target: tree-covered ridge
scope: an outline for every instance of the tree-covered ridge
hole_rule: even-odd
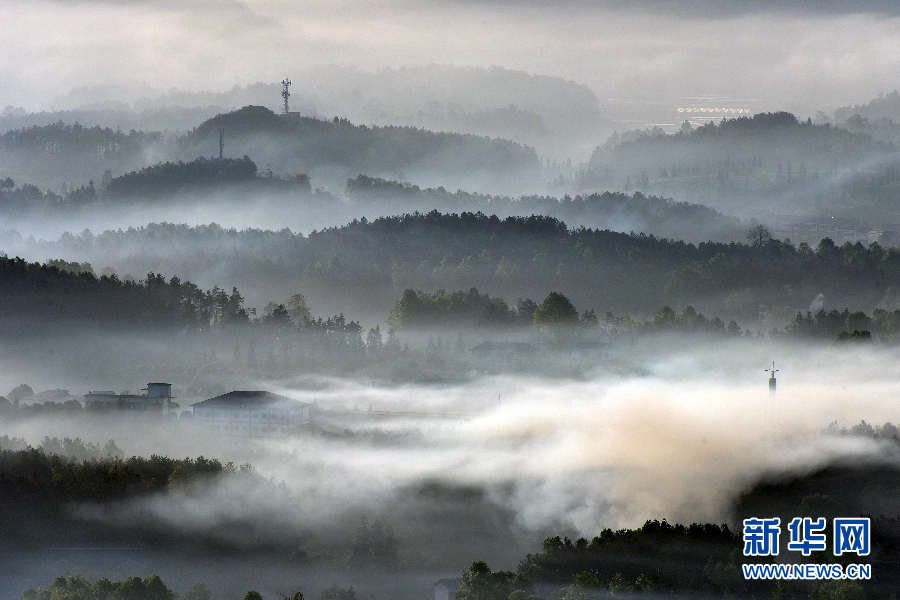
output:
[[[205,325],[248,320],[248,314],[243,305],[243,299],[235,288],[231,294],[217,288],[206,292],[191,282],[174,277],[167,281],[162,275],[151,273],[142,281],[121,280],[116,277],[96,276],[89,271],[76,273],[39,263],[29,263],[22,259],[0,256],[0,303],[5,313],[19,317],[33,316],[49,322],[88,320],[108,323],[125,322],[164,325],[186,324]]]
[[[291,164],[293,169],[307,172],[315,166],[330,163],[375,173],[409,168],[480,171],[509,174],[522,170],[536,170],[541,164],[533,149],[509,141],[468,134],[438,133],[407,126],[377,126],[355,125],[346,119],[335,117],[332,121],[289,115],[277,115],[265,107],[249,106],[232,112],[218,115],[204,122],[186,136],[185,143],[190,148],[207,147],[217,139],[220,129],[224,128],[227,136],[239,139],[243,144],[260,150],[253,155],[265,156],[267,162],[277,166]]]
[[[709,581],[716,571],[731,571],[729,580],[741,579],[739,568],[735,563],[736,552],[741,547],[740,536],[731,531],[727,525],[701,524],[694,523],[688,526],[653,520],[636,529],[604,530],[591,540],[582,538],[575,541],[557,536],[545,539],[541,552],[527,555],[519,564],[518,573],[532,581],[565,585],[573,582],[579,573],[590,573],[597,582],[596,587],[604,586],[619,576],[633,589],[636,581],[646,580],[645,589],[634,591],[697,592],[715,591],[715,581]],[[713,573],[704,572],[714,565]]]
[[[257,178],[257,165],[245,155],[242,159],[216,159],[200,158],[187,162],[167,162],[158,164],[111,179],[106,188],[105,193],[113,198],[132,199],[162,197],[172,195],[185,188],[206,189],[218,185],[236,184],[252,182]]]
[[[143,579],[139,577],[131,577],[121,581],[113,581],[103,578],[93,584],[81,575],[73,575],[68,577],[58,576],[50,586],[36,588],[30,588],[23,593],[21,600],[58,600],[62,598],[69,600],[174,600],[181,597],[169,588],[158,575],[153,575]],[[210,600],[210,593],[201,583],[191,588],[183,597],[183,600]]]
[[[35,186],[27,183],[17,187],[11,177],[0,181],[0,206],[11,212],[53,212],[77,209],[99,203],[144,202],[158,202],[193,194],[202,195],[225,191],[248,193],[273,192],[291,196],[308,195],[311,189],[309,176],[302,174],[275,176],[269,171],[264,175],[258,173],[257,166],[248,156],[238,159],[226,158],[218,159],[201,157],[187,162],[162,162],[114,178],[107,169],[103,180],[97,186],[92,179],[86,186],[74,187],[59,195],[49,190],[43,192]]]
[[[726,241],[740,238],[746,228],[739,219],[725,215],[709,207],[640,193],[607,192],[563,197],[528,195],[516,197],[488,195],[462,191],[449,192],[442,187],[424,189],[414,184],[360,175],[347,181],[345,192],[348,198],[363,206],[371,205],[375,208],[382,204],[420,209],[424,206],[433,207],[444,212],[479,211],[489,214],[526,216],[536,214],[556,217],[569,223],[587,227],[640,232],[696,242],[710,240]]]
[[[424,289],[424,282],[465,289],[475,283],[479,287],[532,295],[535,288],[566,290],[580,305],[653,308],[672,302],[700,302],[735,293],[747,296],[743,310],[754,310],[761,304],[806,307],[817,294],[839,298],[843,304],[873,308],[888,292],[888,288],[900,286],[900,249],[846,243],[839,247],[827,239],[814,248],[771,239],[762,244],[704,242],[697,245],[649,236],[581,228],[571,229],[555,218],[538,216],[501,218],[477,213],[446,215],[435,212],[377,219],[371,223],[361,221],[311,234],[306,239],[311,261],[337,255],[348,274],[375,283],[390,273],[394,282]]]
[[[588,189],[604,188],[629,192],[634,190],[712,206],[721,210],[762,218],[771,212],[774,202],[779,213],[812,220],[833,216],[864,221],[872,228],[886,222],[896,222],[898,214],[891,201],[900,177],[894,157],[895,145],[876,140],[861,130],[797,120],[792,114],[781,112],[711,122],[693,129],[687,125],[679,132],[669,135],[658,129],[614,136],[603,146],[596,149],[579,184]]]
[[[194,459],[174,459],[162,456],[121,458],[116,456],[75,460],[68,456],[46,452],[41,449],[29,448],[24,450],[12,450],[0,449],[0,483],[7,501],[21,495],[41,498],[56,505],[78,501],[109,502],[134,496],[160,492],[180,482],[220,475],[227,469],[217,460],[200,457]],[[253,469],[246,465],[243,470],[250,473]]]
[[[845,121],[851,119],[855,116],[870,121],[875,121],[883,119],[900,120],[900,93],[897,89],[887,94],[879,94],[879,96],[862,105],[849,106],[838,108],[834,114],[836,120]]]
[[[70,125],[59,121],[55,123],[43,126],[34,125],[26,128],[11,130],[0,135],[0,151],[25,153],[37,156],[51,157],[69,154],[80,156],[93,156],[97,160],[134,155],[143,151],[147,145],[160,141],[164,135],[160,132],[146,132],[132,130],[128,133],[101,126],[84,127],[77,122]]]
[[[768,150],[778,156],[784,153],[797,153],[802,149],[815,158],[827,157],[842,162],[851,159],[858,159],[876,152],[888,152],[894,150],[892,145],[873,140],[870,136],[852,133],[846,129],[826,124],[818,125],[808,121],[799,121],[793,114],[786,112],[760,113],[750,117],[739,117],[715,122],[711,121],[694,129],[687,129],[671,134],[666,134],[660,130],[651,130],[630,135],[634,139],[611,138],[605,150],[621,157],[652,148],[664,148],[672,152],[695,150],[706,147],[707,157],[712,158],[716,149],[727,148],[732,152],[732,160],[741,154],[756,153]],[[778,142],[789,144],[788,148],[778,148]],[[594,155],[602,155],[604,151],[599,147]],[[689,158],[694,158],[696,154],[689,154]]]
[[[749,243],[689,243],[639,234],[586,228],[570,228],[556,218],[543,216],[505,217],[468,212],[449,214],[434,211],[350,222],[344,226],[315,231],[305,236],[288,231],[230,230],[215,226],[193,227],[165,224],[99,234],[84,233],[40,246],[41,254],[78,255],[112,245],[124,249],[126,272],[145,272],[165,264],[170,272],[182,273],[190,279],[215,266],[243,288],[291,282],[294,290],[318,289],[330,295],[340,293],[354,315],[375,302],[385,316],[406,289],[433,291],[478,288],[510,302],[517,298],[542,298],[553,290],[565,293],[576,306],[592,308],[601,313],[653,314],[662,306],[690,306],[729,319],[757,319],[760,305],[778,307],[788,321],[799,311],[805,312],[821,293],[829,310],[846,306],[869,313],[876,307],[892,312],[900,306],[900,249],[857,243],[838,246],[826,238],[815,247],[767,238]],[[368,294],[353,306],[354,295],[347,292],[365,288]],[[146,249],[154,248],[153,262],[145,260]]]

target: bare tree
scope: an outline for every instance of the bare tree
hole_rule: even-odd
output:
[[[774,238],[771,233],[764,225],[758,225],[748,230],[746,238],[750,244],[755,247],[760,247],[765,245]]]

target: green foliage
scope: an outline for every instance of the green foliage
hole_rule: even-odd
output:
[[[578,323],[578,312],[567,297],[557,292],[551,292],[540,304],[535,311],[533,316],[535,324],[542,327],[553,328],[557,328],[574,325]]]
[[[460,578],[459,586],[455,594],[455,600],[509,600],[514,592],[520,591],[528,594],[532,589],[532,585],[528,578],[516,573],[505,571],[492,572],[486,563],[482,561],[476,561]]]
[[[26,489],[52,503],[86,500],[102,502],[161,491],[176,483],[191,480],[201,480],[221,474],[225,468],[217,461],[200,457],[196,459],[174,459],[158,456],[149,458],[133,457],[127,459],[111,456],[94,457],[73,460],[73,454],[51,454],[39,449],[29,448],[20,450],[0,450],[0,487],[8,487],[8,491]],[[62,452],[72,452],[62,447]]]
[[[621,227],[625,222],[635,230],[675,239],[702,241],[713,239],[735,239],[745,227],[737,218],[729,217],[705,205],[682,202],[636,192],[630,194],[610,192],[561,197],[528,195],[516,198],[481,194],[463,191],[449,192],[442,187],[425,189],[413,184],[360,175],[347,181],[344,193],[358,203],[376,206],[380,203],[405,206],[410,210],[426,205],[435,206],[446,212],[480,212],[499,215],[543,215],[595,228]],[[592,252],[584,246],[585,258],[590,258]]]
[[[113,198],[125,200],[130,199],[157,198],[170,196],[183,189],[210,187],[216,185],[242,183],[255,180],[257,175],[257,166],[248,156],[238,159],[225,158],[221,159],[198,158],[189,162],[165,162],[114,178],[109,183],[106,189],[106,194]]]
[[[825,581],[818,584],[810,597],[810,600],[866,600],[867,596],[863,585],[858,581]]]
[[[182,597],[182,600],[211,600],[211,593],[204,583],[196,583],[189,588]]]
[[[0,256],[0,302],[7,313],[21,317],[32,315],[45,322],[86,319],[98,322],[140,322],[159,325],[190,324],[215,324],[247,320],[247,314],[243,306],[243,299],[235,287],[230,295],[216,287],[206,293],[194,284],[173,276],[168,282],[160,274],[150,273],[141,282],[123,281],[115,277],[96,276],[82,268],[77,273],[72,271],[72,263],[65,263],[62,268],[54,264],[28,263],[22,259]]]
[[[672,592],[705,589],[717,585],[703,578],[701,567],[708,559],[720,564],[729,564],[733,550],[740,547],[740,538],[725,525],[719,526],[710,524],[672,525],[665,521],[654,520],[637,529],[605,530],[591,540],[580,539],[573,542],[567,538],[551,537],[544,540],[542,553],[528,555],[519,565],[518,572],[537,583],[570,584],[560,593],[578,599],[590,596],[584,592],[602,586],[614,593],[634,589],[644,591],[656,589]],[[653,580],[647,574],[648,565],[652,565]],[[684,565],[694,565],[692,572]]]
[[[509,175],[524,170],[536,170],[541,163],[533,149],[513,142],[480,136],[451,133],[437,133],[412,127],[354,125],[344,118],[327,121],[304,117],[278,115],[266,108],[248,106],[233,112],[219,115],[203,123],[185,137],[185,145],[194,148],[205,147],[218,138],[219,127],[224,127],[230,136],[265,149],[267,162],[275,164],[301,164],[307,170],[324,163],[350,166],[365,172],[390,172],[405,171],[412,167],[428,171],[455,170],[482,172],[486,171]]]
[[[391,312],[388,322],[396,328],[411,328],[429,326],[479,325],[485,327],[494,327],[512,325],[517,316],[502,298],[492,298],[486,294],[480,294],[474,286],[467,291],[459,290],[449,293],[442,289],[430,294],[418,290],[406,289]]]
[[[30,588],[23,593],[22,600],[174,600],[177,596],[156,574],[144,579],[137,577],[131,577],[123,581],[112,582],[107,579],[100,579],[94,585],[79,574],[67,578],[60,576],[49,586],[36,589]],[[209,593],[207,589],[205,596],[192,595],[189,599],[186,595],[185,600],[209,600]],[[197,586],[190,588],[194,590]]]

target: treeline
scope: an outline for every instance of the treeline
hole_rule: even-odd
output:
[[[551,537],[544,540],[542,552],[526,555],[515,571],[492,571],[484,561],[476,561],[460,578],[455,600],[521,600],[539,598],[539,593],[552,600],[579,600],[602,597],[639,597],[772,598],[824,600],[835,598],[867,598],[872,600],[894,598],[897,550],[895,535],[887,535],[895,525],[882,517],[874,523],[872,555],[864,561],[872,564],[872,579],[865,581],[839,580],[799,581],[750,580],[744,578],[741,564],[771,562],[768,558],[744,557],[742,536],[725,525],[706,524],[674,525],[664,520],[650,520],[637,529],[605,530],[591,540]],[[810,502],[779,513],[784,524],[795,514],[814,515],[827,514]],[[848,562],[823,553],[821,559],[827,562]],[[788,562],[807,562],[798,555]]]
[[[900,310],[888,311],[878,308],[873,311],[871,317],[862,311],[851,311],[847,307],[842,311],[821,309],[816,312],[797,312],[792,321],[782,328],[774,328],[768,331],[756,329],[755,336],[766,335],[771,338],[790,338],[809,341],[816,340],[831,342],[886,340],[895,340],[900,331]],[[720,317],[708,318],[689,305],[678,313],[668,306],[664,306],[649,320],[641,322],[629,316],[616,316],[609,311],[601,322],[607,329],[618,334],[650,334],[666,332],[744,336],[755,335],[748,329],[742,329],[733,319],[726,325]]]
[[[184,595],[177,594],[165,584],[159,576],[153,575],[143,579],[139,577],[131,577],[121,581],[113,581],[103,578],[93,584],[81,575],[72,575],[68,577],[60,576],[50,585],[44,587],[27,589],[22,595],[21,600],[56,600],[60,598],[73,600],[210,600],[211,594],[204,584],[196,584],[187,590]]]
[[[614,136],[603,146],[596,149],[585,171],[575,183],[586,189],[604,188],[629,192],[633,190],[705,204],[723,210],[768,214],[776,198],[781,213],[795,213],[806,218],[833,216],[867,220],[873,225],[896,221],[897,211],[891,202],[892,190],[900,179],[900,173],[891,157],[895,149],[894,144],[877,141],[866,132],[854,133],[846,128],[797,120],[793,113],[777,112],[711,122],[694,129],[686,125],[681,131],[669,135],[658,129]]]
[[[185,162],[164,162],[115,177],[107,170],[102,181],[95,185],[93,179],[86,185],[64,190],[60,195],[50,190],[43,192],[34,185],[27,184],[17,187],[11,178],[0,182],[0,206],[10,211],[23,212],[75,209],[100,203],[108,204],[144,202],[158,202],[193,194],[199,195],[226,191],[247,193],[277,192],[282,194],[307,195],[311,190],[309,176],[302,174],[275,177],[270,171],[264,175],[259,174],[255,163],[248,156],[239,159],[225,158],[219,159],[199,158]]]
[[[68,437],[62,439],[46,436],[35,449],[46,455],[56,455],[77,462],[88,460],[119,459],[124,458],[124,453],[116,444],[114,440],[110,440],[103,445],[86,442],[77,437],[73,439]],[[18,451],[31,450],[32,446],[21,438],[11,438],[5,435],[0,438],[0,451]],[[5,403],[6,413],[11,405],[0,396],[0,411],[3,411]]]
[[[35,125],[25,128],[8,131],[0,135],[0,151],[10,153],[22,153],[38,158],[50,159],[66,155],[72,156],[91,157],[98,161],[105,159],[131,157],[144,151],[149,144],[160,141],[164,135],[160,132],[147,132],[131,130],[127,133],[107,127],[94,126],[86,127],[77,122],[73,124],[66,124],[61,121],[43,126]]]
[[[757,320],[760,305],[780,308],[790,320],[799,310],[805,313],[820,293],[826,308],[853,306],[869,312],[877,307],[890,312],[900,307],[900,249],[857,243],[838,246],[827,238],[814,247],[773,239],[767,235],[747,243],[688,243],[649,235],[570,227],[556,218],[544,216],[502,217],[480,213],[447,214],[434,211],[355,221],[343,226],[312,232],[307,237],[287,231],[229,230],[214,225],[197,227],[167,224],[97,234],[86,232],[35,248],[42,253],[81,256],[102,253],[105,247],[125,248],[120,268],[140,273],[161,268],[193,278],[214,269],[243,288],[277,288],[290,280],[294,289],[315,290],[319,298],[338,298],[355,313],[387,315],[405,289],[421,290],[488,289],[501,298],[543,298],[552,290],[561,290],[578,306],[629,314],[653,314],[662,306],[690,306],[728,319]],[[155,253],[151,262],[146,255],[150,247]],[[23,244],[12,235],[9,244]]]
[[[90,272],[81,271],[77,273],[38,263],[29,263],[22,259],[0,256],[0,306],[5,314],[20,318],[29,316],[54,323],[84,320],[106,323],[125,322],[159,325],[207,325],[249,321],[249,311],[243,307],[243,298],[235,287],[230,294],[218,288],[207,291],[201,290],[196,284],[173,277],[167,281],[162,275],[151,273],[142,281],[121,280],[116,277],[96,276]]]
[[[728,216],[708,207],[635,192],[629,195],[621,192],[609,192],[561,197],[529,195],[516,197],[488,195],[462,191],[449,192],[442,187],[424,189],[414,184],[360,175],[347,181],[345,192],[348,197],[362,207],[383,208],[393,210],[420,210],[432,208],[445,212],[479,211],[487,214],[528,216],[537,214],[558,218],[572,225],[594,228],[641,232],[669,238],[698,242],[710,240],[727,241],[741,239],[747,227],[737,218]]]
[[[733,584],[742,578],[740,568],[735,562],[741,547],[740,536],[724,525],[705,524],[673,525],[664,520],[651,520],[638,529],[604,530],[591,540],[581,538],[575,541],[557,536],[545,539],[541,553],[527,555],[518,566],[517,573],[533,582],[563,586],[574,584],[599,592],[603,587],[610,592],[709,593],[722,592],[722,582],[716,580],[724,576]]]
[[[148,168],[147,156],[160,156],[162,165],[188,163],[200,156],[218,155],[220,130],[224,129],[226,149],[231,156],[252,156],[277,173],[310,173],[320,168],[324,178],[339,172],[337,182],[353,173],[366,172],[381,176],[403,173],[434,179],[458,180],[461,175],[496,184],[521,177],[534,178],[540,170],[540,161],[532,148],[510,141],[468,134],[439,133],[412,127],[356,125],[344,118],[324,120],[294,115],[279,115],[259,105],[246,107],[205,120],[192,130],[182,134],[132,131],[128,133],[97,126],[68,125],[61,122],[12,130],[0,135],[0,152],[6,160],[4,175],[65,197],[73,189],[102,188],[112,177]],[[131,184],[140,183],[134,174],[119,192],[132,192]],[[167,180],[172,173],[170,169],[162,179]],[[169,193],[169,188],[163,187],[159,193]]]
[[[376,174],[386,174],[401,171],[408,173],[427,173],[434,177],[444,173],[488,174],[498,178],[537,172],[541,164],[533,149],[513,142],[468,134],[438,133],[412,127],[355,125],[346,119],[321,120],[307,117],[277,115],[265,107],[247,106],[235,111],[219,115],[201,124],[185,137],[184,146],[191,149],[206,148],[217,141],[220,129],[224,128],[229,139],[252,151],[252,155],[281,171],[300,171],[309,173],[315,168],[328,165]]]
[[[72,450],[45,439],[46,449],[29,447],[21,450],[0,449],[0,476],[4,497],[8,501],[25,497],[40,500],[54,506],[75,501],[110,502],[126,498],[160,492],[180,482],[217,476],[226,471],[237,471],[232,465],[223,466],[218,460],[201,457],[194,459],[174,459],[163,456],[120,458],[113,441],[100,450],[101,456],[77,460],[63,453],[57,454],[53,450]],[[241,466],[242,472],[254,473],[251,466]]]

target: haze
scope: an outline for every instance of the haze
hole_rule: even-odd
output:
[[[895,75],[900,65],[900,30],[896,2],[753,2],[698,0],[642,3],[570,1],[549,4],[528,1],[466,2],[410,0],[373,5],[334,1],[232,0],[134,0],[127,2],[83,0],[41,0],[24,4],[7,0],[0,7],[5,33],[0,44],[0,94],[5,103],[37,110],[114,100],[129,102],[170,90],[211,91],[260,81],[273,82],[320,64],[354,65],[365,70],[436,64],[489,67],[495,65],[537,74],[551,74],[589,85],[601,99],[662,100],[702,97],[725,97],[771,108],[826,107],[859,102],[896,87]],[[72,88],[83,88],[77,98],[66,97]],[[297,78],[295,92],[303,91],[303,81]]]

